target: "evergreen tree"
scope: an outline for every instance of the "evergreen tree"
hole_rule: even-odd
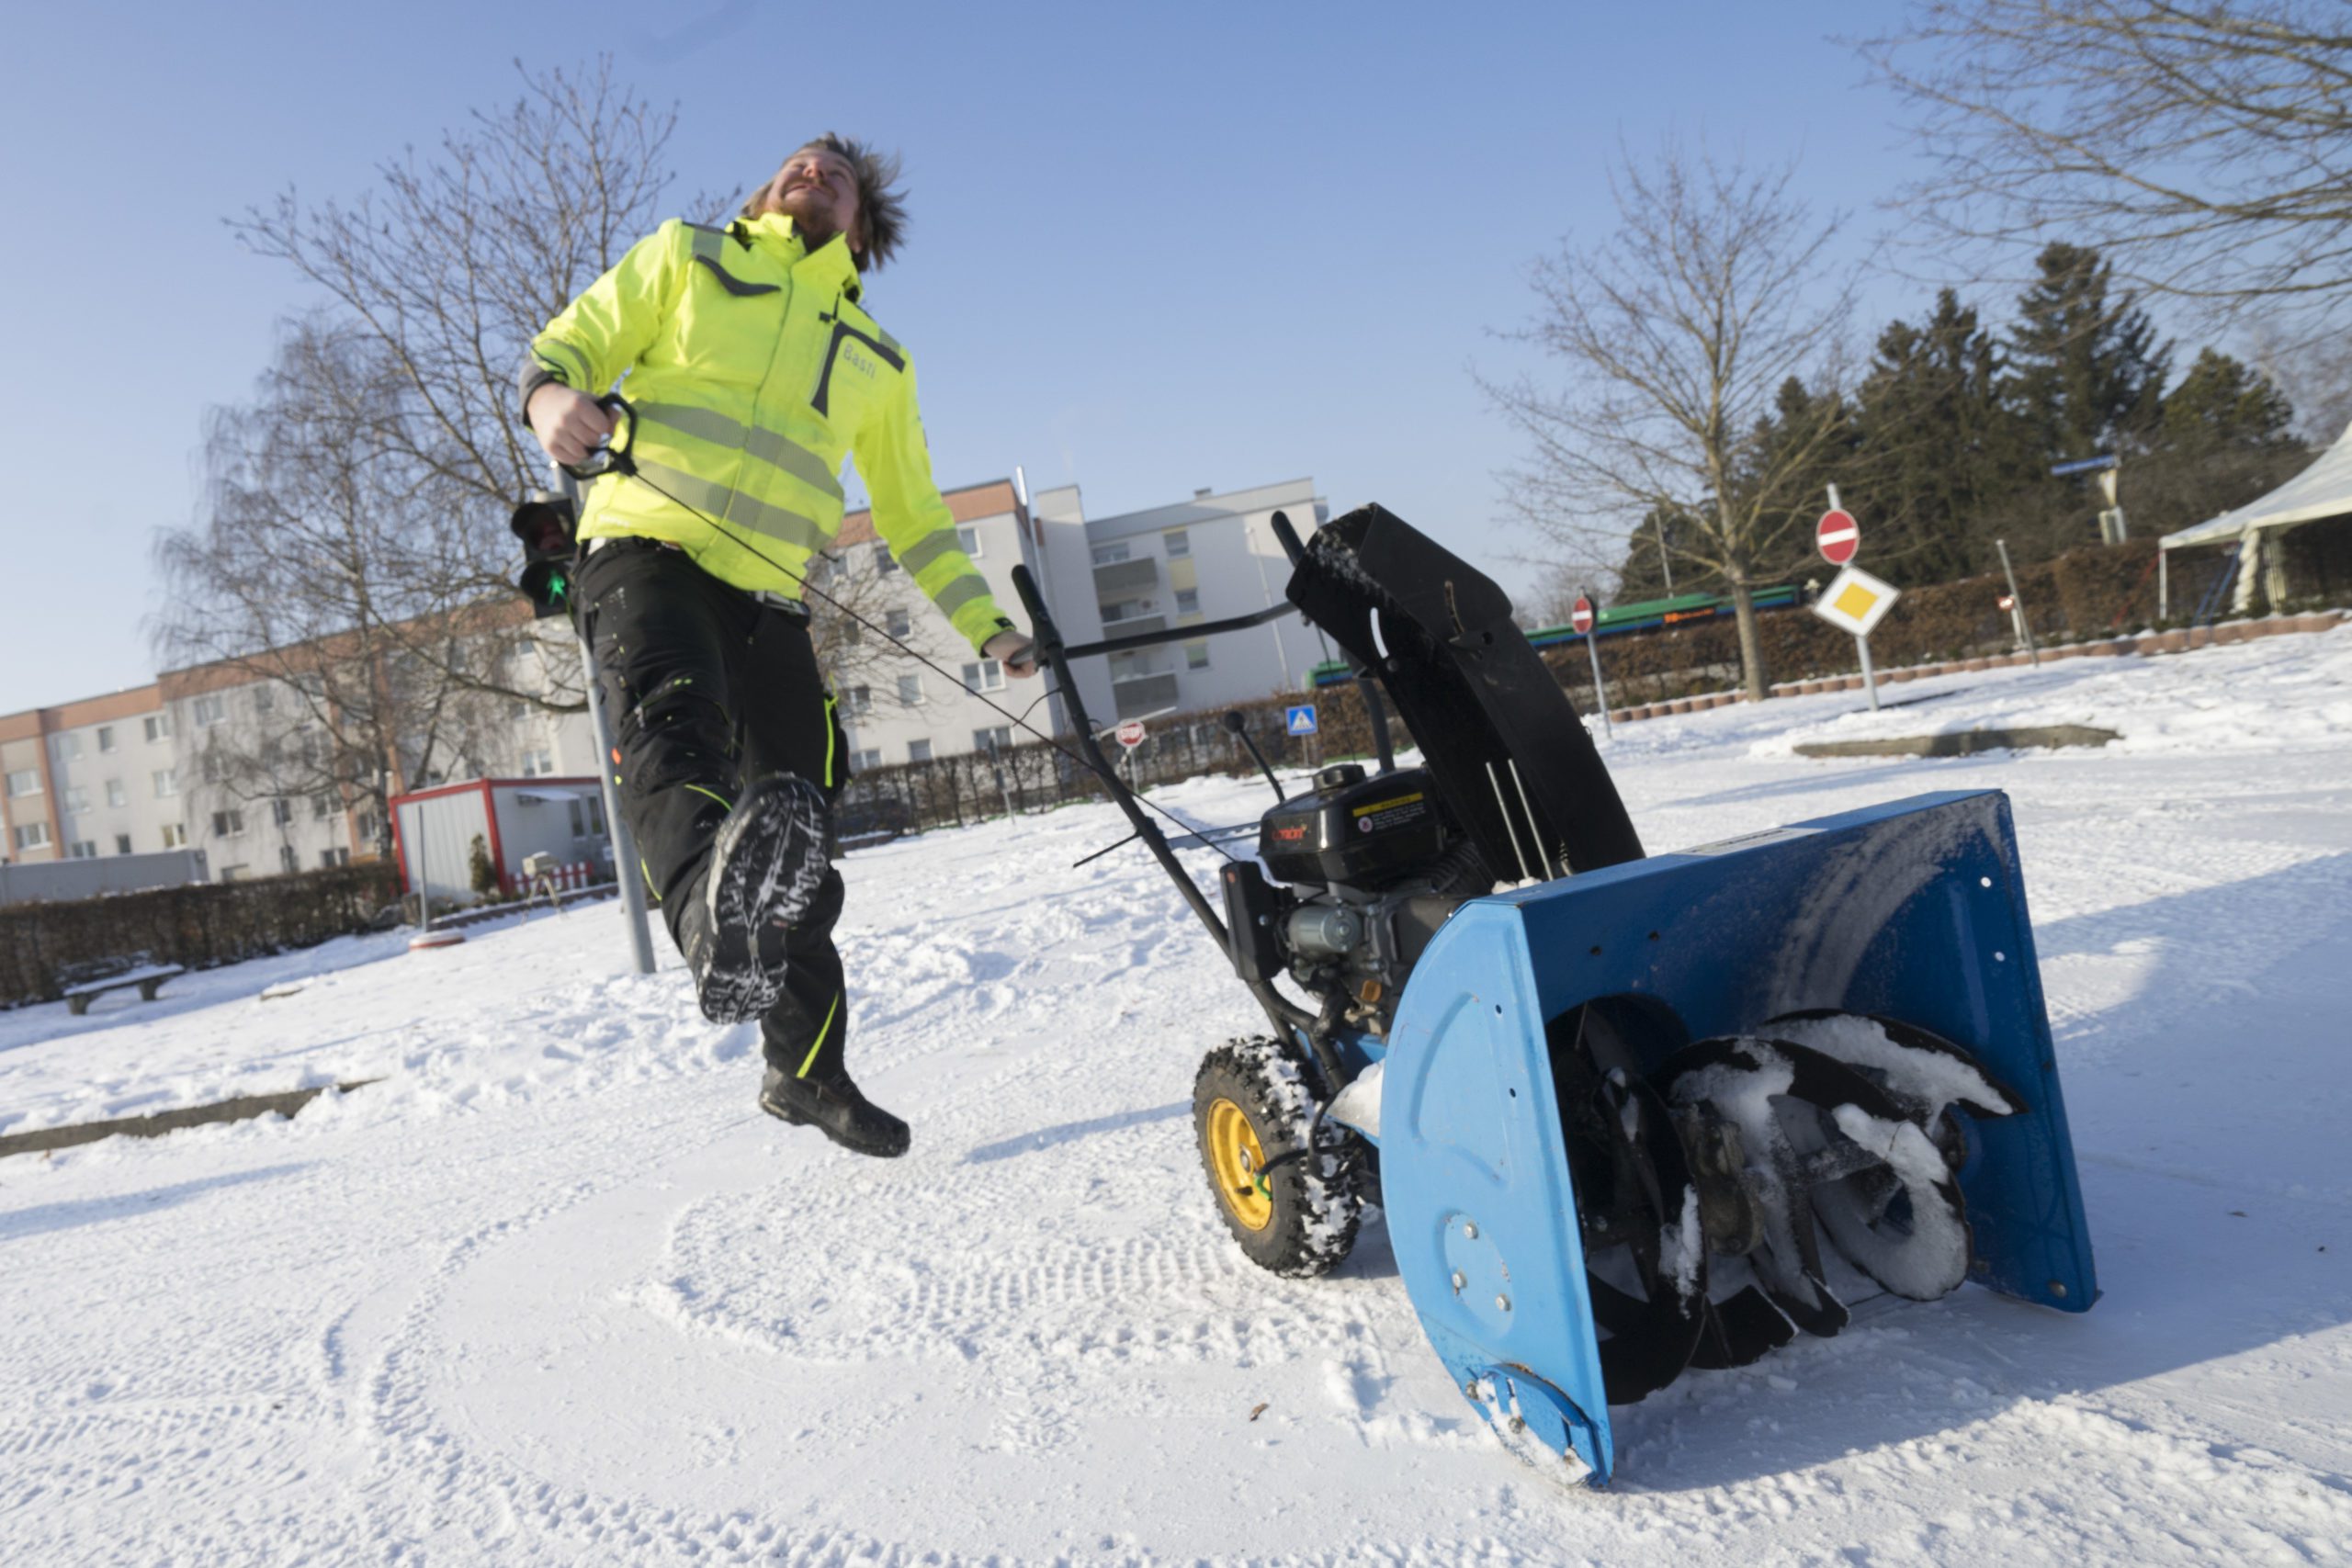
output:
[[[2231,355],[2209,347],[2202,349],[2180,382],[2161,402],[2160,430],[2163,446],[2183,455],[2269,452],[2300,446],[2290,434],[2295,414],[2291,402],[2276,386]]]
[[[2089,248],[2058,242],[2044,248],[2036,260],[2041,277],[2019,297],[2019,320],[2009,337],[2009,359],[2014,371],[2013,394],[2052,462],[2061,462],[2112,452],[2122,457],[2144,449],[2155,434],[2171,345],[2159,344],[2154,327],[2132,293],[2112,289],[2112,265]]]
[[[2005,359],[1991,332],[1981,323],[1978,312],[1948,288],[1939,292],[1931,316],[1919,327],[1897,319],[1883,330],[1858,396],[1859,446],[1851,467],[1851,496],[1870,530],[1873,569],[1905,585],[1945,581],[1991,568],[1990,539],[2012,497],[2039,479],[2041,466],[2032,430],[2004,392]]]
[[[1696,592],[1721,594],[1725,588],[1720,572],[1703,561],[1698,538],[1698,524],[1679,508],[1654,505],[1628,537],[1626,553],[1616,572],[1617,584],[1609,603],[1623,604]]]
[[[1779,475],[1778,488],[1770,497],[1758,497],[1758,504],[1780,547],[1774,558],[1759,561],[1763,581],[1796,579],[1820,565],[1814,542],[1815,525],[1826,506],[1828,486],[1852,487],[1860,438],[1852,406],[1842,395],[1815,393],[1792,376],[1780,385],[1771,415],[1758,424],[1747,450],[1753,455],[1736,481],[1743,489],[1758,484],[1758,474]],[[1856,497],[1840,494],[1851,505]]]
[[[2299,471],[2311,459],[2308,450],[2290,434],[2296,412],[2287,397],[2273,384],[2233,357],[2209,347],[2202,350],[2178,385],[2162,401],[2156,449],[2145,459],[2126,465],[2119,488],[2131,531],[2136,535],[2161,534],[2194,525],[2251,502]]]

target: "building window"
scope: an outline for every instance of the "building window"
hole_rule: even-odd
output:
[[[65,809],[70,813],[81,813],[89,810],[88,793],[85,786],[73,785],[68,788],[65,802]]]
[[[879,749],[864,749],[853,750],[851,764],[853,773],[865,773],[878,769],[882,764],[882,757]]]
[[[885,626],[889,635],[895,637],[904,638],[911,634],[911,621],[910,612],[903,608],[892,608],[885,612]]]
[[[6,776],[6,792],[8,796],[15,797],[43,794],[40,771],[35,768],[8,772]]]
[[[283,827],[290,824],[294,817],[293,803],[285,796],[273,797],[271,804],[271,818],[273,826]]]
[[[240,835],[245,830],[241,809],[232,809],[213,812],[211,819],[212,836],[217,837],[227,837]]]
[[[145,739],[151,743],[170,738],[173,733],[171,716],[167,712],[146,716],[143,722]]]
[[[116,749],[116,740],[114,729],[110,727],[99,727],[96,733],[98,750],[101,754],[112,754]]]
[[[71,859],[86,859],[96,858],[99,851],[95,840],[78,840],[72,843],[69,849]]]
[[[322,868],[332,868],[349,864],[350,851],[346,848],[323,849],[320,853],[320,864]]]
[[[192,717],[198,728],[208,728],[220,723],[225,715],[225,705],[222,696],[215,694],[197,697],[192,705]]]
[[[54,742],[54,752],[60,759],[69,761],[79,760],[83,754],[82,741],[78,733],[69,732],[56,737]]]
[[[877,575],[886,575],[897,572],[899,569],[890,547],[887,543],[877,542],[875,547],[875,563]]]
[[[127,833],[118,833],[115,837],[116,853],[119,855],[127,855],[134,852],[130,835]]]
[[[255,686],[253,692],[252,702],[253,709],[257,716],[266,716],[274,711],[274,692],[266,682]]]
[[[845,709],[851,716],[865,716],[870,714],[872,706],[871,688],[864,684],[849,688],[845,695]]]
[[[1200,614],[1200,599],[1198,589],[1178,589],[1175,593],[1176,611],[1180,615]]]
[[[1012,742],[1012,729],[1009,724],[975,729],[973,733],[974,750],[985,752],[993,747],[999,750],[1010,749]]]
[[[1197,671],[1208,668],[1210,664],[1209,643],[1205,638],[1185,644],[1186,666],[1188,670]]]
[[[127,807],[127,790],[124,781],[119,778],[107,780],[105,785],[107,800],[109,807],[121,808]]]
[[[919,705],[923,699],[921,675],[909,674],[898,677],[897,685],[899,700],[901,705]]]
[[[332,817],[339,807],[339,799],[333,791],[317,793],[311,799],[311,816],[314,820],[325,820]]]
[[[186,847],[187,839],[185,824],[173,823],[164,825],[162,829],[163,847],[167,851]]]
[[[296,850],[289,844],[280,846],[279,856],[281,872],[289,874],[299,870],[299,857]]]
[[[958,525],[956,529],[958,547],[967,557],[976,559],[983,555],[980,536],[977,527],[968,525]]]
[[[175,769],[155,770],[153,774],[153,793],[157,798],[165,798],[175,795],[178,792]]]
[[[1123,541],[1094,546],[1091,551],[1092,564],[1097,567],[1125,561],[1130,558],[1131,551],[1129,544]]]
[[[908,745],[909,761],[915,763],[929,762],[933,757],[933,744],[927,738],[909,741]]]
[[[522,764],[523,777],[529,778],[550,775],[555,772],[551,752],[546,749],[537,749],[525,754]]]
[[[14,828],[13,834],[15,848],[20,852],[45,847],[51,843],[48,824],[44,822],[36,822]]]
[[[1163,533],[1163,542],[1166,555],[1172,559],[1189,557],[1190,551],[1188,532],[1183,529],[1172,529]]]
[[[1001,691],[1005,684],[1002,667],[999,660],[989,659],[965,664],[961,667],[963,682],[968,691],[975,693]]]

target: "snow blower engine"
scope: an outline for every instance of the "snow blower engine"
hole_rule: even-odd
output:
[[[1225,951],[1272,1027],[1209,1052],[1194,1082],[1195,1133],[1219,1213],[1249,1258],[1279,1275],[1317,1276],[1346,1258],[1374,1188],[1406,1289],[1452,1379],[1515,1450],[1602,1484],[1614,1468],[1609,1407],[1634,1404],[1690,1369],[1736,1368],[1805,1335],[1834,1336],[1865,1299],[1933,1300],[1969,1281],[2058,1310],[2086,1311],[2098,1290],[2006,797],[1994,790],[1927,795],[1665,855],[1646,856],[1597,748],[1495,583],[1382,508],[1367,506],[1300,540],[1280,513],[1274,526],[1294,563],[1284,605],[1250,616],[1067,647],[1024,568],[1013,574],[1077,733],[1130,822]],[[1258,823],[1256,860],[1227,859],[1213,902],[1098,750],[1069,660],[1253,626],[1295,608],[1347,652],[1369,716],[1378,770],[1340,762],[1292,799],[1237,722],[1279,799]],[[1421,750],[1419,767],[1396,768],[1386,736],[1390,703]]]

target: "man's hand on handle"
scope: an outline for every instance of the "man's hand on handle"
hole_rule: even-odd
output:
[[[999,660],[1012,676],[1026,678],[1035,674],[1037,668],[1035,644],[1033,639],[1023,633],[1011,629],[998,632],[986,642],[981,650],[984,657]]]
[[[544,450],[559,463],[568,466],[582,464],[614,432],[612,418],[593,398],[555,381],[537,387],[526,403],[526,420]]]

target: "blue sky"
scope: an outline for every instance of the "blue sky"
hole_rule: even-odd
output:
[[[576,65],[608,49],[642,94],[680,107],[677,194],[748,186],[815,128],[865,135],[904,152],[914,220],[907,253],[869,290],[875,313],[917,353],[936,470],[946,486],[1026,470],[1034,488],[1078,481],[1093,515],[1308,474],[1338,508],[1376,499],[1516,585],[1542,547],[1509,524],[1495,475],[1517,452],[1469,374],[1518,369],[1523,353],[1489,336],[1527,316],[1526,264],[1566,234],[1599,235],[1611,219],[1606,166],[1617,140],[1647,149],[1670,132],[1756,162],[1801,157],[1800,188],[1822,213],[1854,209],[1848,254],[1862,252],[1874,202],[1914,171],[1887,98],[1837,39],[1885,27],[1894,6],[1858,0],[1766,6],[1662,0],[1642,5],[790,6],[736,0],[630,5],[171,7],[98,1],[17,16],[0,107],[0,198],[15,218],[0,271],[15,365],[0,396],[17,463],[0,642],[0,712],[72,700],[152,678],[143,619],[156,607],[153,536],[195,514],[205,411],[245,397],[266,357],[276,320],[313,301],[289,268],[243,252],[221,220],[293,185],[307,199],[362,194],[380,162],[517,93],[514,63]],[[1866,292],[1863,329],[1922,305],[1926,288],[1882,278]]]

